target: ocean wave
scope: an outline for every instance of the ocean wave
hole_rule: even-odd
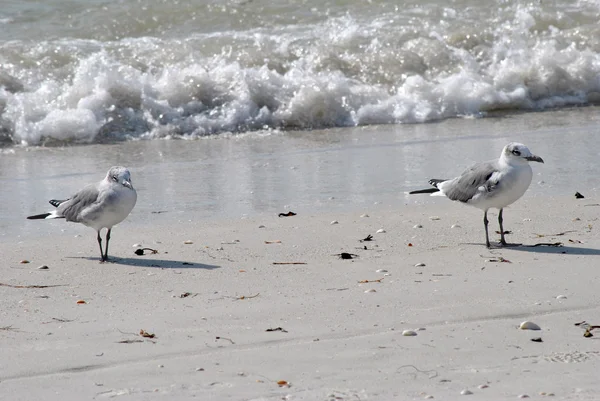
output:
[[[539,6],[506,6],[488,17],[479,7],[459,11],[451,8],[414,9],[361,16],[348,13],[303,23],[193,34],[182,38],[147,36],[102,41],[87,39],[65,38],[34,42],[14,40],[0,43],[0,146],[108,142],[131,139],[192,138],[223,133],[278,129],[305,129],[380,124],[423,123],[442,119],[469,116],[483,117],[495,110],[539,110],[600,102],[600,30],[594,17],[595,4],[588,2],[575,10],[548,10]]]

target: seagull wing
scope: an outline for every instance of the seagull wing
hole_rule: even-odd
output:
[[[498,163],[495,161],[492,162],[478,163],[463,172],[460,176],[448,181],[439,184],[438,187],[449,199],[462,202],[468,202],[482,195],[492,195],[498,186],[501,174],[500,173]]]
[[[67,221],[78,222],[82,222],[89,213],[94,211],[97,207],[99,203],[99,192],[97,184],[92,184],[85,187],[69,199],[63,202],[58,206],[57,211],[58,214],[65,217]]]

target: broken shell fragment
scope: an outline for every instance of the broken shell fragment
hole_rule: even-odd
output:
[[[334,221],[331,221],[330,225],[333,225],[338,224],[340,223],[336,220],[332,220]]]
[[[471,390],[465,389],[461,391],[460,394],[463,395],[470,395],[474,394],[470,391]]]
[[[422,228],[423,226],[421,224],[417,224],[412,227],[414,228],[416,229],[417,228]]]
[[[532,322],[528,321],[525,321],[520,324],[519,328],[523,330],[541,330],[540,326]]]
[[[377,291],[374,289],[368,289],[363,292],[368,293],[372,293]]]
[[[375,232],[378,233],[385,233],[387,232],[383,229],[379,229]]]
[[[193,241],[189,240],[187,240],[183,242],[185,243],[183,244],[193,244]]]
[[[416,331],[412,330],[404,330],[402,333],[403,336],[417,336],[417,335]]]
[[[50,268],[46,265],[42,265],[36,268],[39,270],[46,270]]]
[[[555,298],[558,300],[561,300],[566,299],[568,298],[564,295],[559,295]]]
[[[423,263],[419,263],[415,264],[415,267],[423,267],[427,266]]]

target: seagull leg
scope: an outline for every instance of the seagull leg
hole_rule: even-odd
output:
[[[102,243],[102,239],[100,234],[100,230],[98,230],[97,233],[97,241],[98,241],[101,254],[101,263],[105,261],[105,257],[103,253]]]
[[[503,225],[503,210],[502,207],[499,211],[498,219],[500,231],[501,238],[500,242],[503,246],[507,246],[507,242],[505,240],[505,235]]]
[[[106,241],[104,257],[104,261],[108,261],[108,249],[110,237],[111,231],[111,229],[109,228],[106,235]]]
[[[487,210],[485,210],[484,213],[484,218],[483,220],[485,229],[486,241],[486,246],[487,248],[491,248],[490,241],[489,243],[488,225],[489,221],[487,217]]]

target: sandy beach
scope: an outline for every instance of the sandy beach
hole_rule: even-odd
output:
[[[0,395],[5,400],[53,399],[70,400],[90,399],[321,400],[457,399],[463,391],[473,392],[478,400],[514,399],[521,395],[559,399],[596,399],[600,387],[597,377],[600,360],[596,337],[586,338],[576,322],[600,324],[597,290],[600,241],[596,233],[598,205],[593,198],[526,196],[505,212],[505,228],[511,231],[508,240],[529,246],[491,250],[485,249],[481,211],[427,196],[406,198],[405,204],[393,209],[378,205],[335,215],[295,209],[296,217],[278,217],[276,212],[239,219],[193,220],[169,223],[168,213],[160,214],[156,224],[141,231],[126,221],[114,229],[110,252],[114,262],[100,265],[93,231],[74,224],[61,233],[64,222],[54,221],[56,235],[35,241],[4,241],[0,246],[5,265],[2,282],[1,352]],[[520,330],[519,323],[528,320],[540,325],[542,331]],[[140,245],[158,250],[158,254],[134,255]],[[343,252],[359,255],[350,261],[335,255]],[[561,247],[530,245],[561,242]],[[415,330],[416,336],[403,336],[403,330]],[[155,337],[141,337],[140,329]],[[374,240],[359,242],[371,234]],[[494,214],[491,227],[497,229]],[[21,288],[34,285],[48,288]]]
[[[2,2],[0,19],[0,401],[161,400],[267,401],[512,400],[517,399],[600,400],[600,242],[598,216],[600,209],[600,2],[422,1],[373,1],[159,0],[113,1],[56,0]],[[503,147],[517,141],[542,158],[529,170],[494,162],[499,173],[477,168],[478,177],[509,179],[486,188],[513,189],[496,198],[507,202],[526,190],[523,197],[503,211],[507,240],[521,246],[486,249],[482,211],[438,197],[407,193],[428,187],[429,180],[452,179],[476,162],[497,161]],[[49,200],[67,200],[83,188],[105,178],[111,166],[125,166],[132,175],[108,176],[107,181],[136,188],[137,204],[112,233],[107,263],[101,263],[95,231],[80,224],[41,219],[53,210]],[[93,197],[107,186],[91,186],[78,199],[98,199],[114,217],[127,214],[118,196]],[[491,239],[499,241],[497,210],[489,213]],[[538,161],[519,145],[505,155]]]

